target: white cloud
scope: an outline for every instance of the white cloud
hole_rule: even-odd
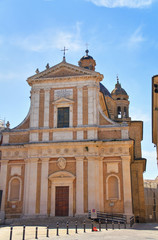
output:
[[[130,37],[128,41],[128,44],[131,48],[133,46],[137,46],[141,43],[145,41],[145,38],[143,36],[141,27],[138,27]]]
[[[153,2],[155,0],[86,0],[91,2],[98,6],[101,6],[109,8],[121,7],[136,8],[140,8],[150,6]]]
[[[72,48],[70,49],[77,52],[80,48],[81,50],[82,43],[80,31],[81,25],[80,21],[79,23],[78,21],[71,31],[48,29],[45,31],[41,32],[38,34],[34,34],[24,37],[17,37],[11,40],[11,43],[20,47],[26,50],[37,52],[46,51],[52,49],[61,49],[65,46],[67,48]]]

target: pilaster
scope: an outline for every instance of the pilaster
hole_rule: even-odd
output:
[[[30,121],[30,127],[32,128],[36,127],[35,128],[39,126],[39,97],[40,89],[33,89],[31,92],[31,106]]]
[[[124,214],[128,216],[134,215],[133,214],[132,207],[132,203],[131,186],[131,176],[130,165],[131,157],[129,156],[121,156],[122,160],[122,164],[123,180],[123,188],[124,204]]]
[[[35,215],[36,209],[36,200],[37,182],[37,168],[38,158],[30,158],[25,160],[25,178],[24,195],[24,213],[28,215]]]
[[[76,215],[79,215],[84,214],[84,193],[83,176],[83,159],[85,158],[81,157],[76,157]]]
[[[8,160],[1,160],[0,163],[1,161],[1,165],[0,180],[0,186],[2,191],[3,191],[2,195],[1,210],[0,208],[1,212],[4,212],[5,208],[5,202],[6,190],[7,176],[7,172]]]
[[[47,215],[47,210],[48,194],[48,174],[49,162],[49,158],[41,158],[42,163],[41,174],[41,188],[40,205],[40,214]]]
[[[50,98],[50,90],[49,89],[45,89],[45,96],[44,100],[45,98],[44,103],[44,127],[49,127],[49,104],[50,100],[49,102]]]
[[[104,187],[99,185],[102,181],[102,177],[100,175],[100,158],[96,156],[94,157],[88,157],[88,208],[89,210],[95,208],[93,209],[100,210],[101,208],[101,203],[103,200],[103,193],[101,194],[102,191],[99,191]],[[100,195],[102,198],[102,200],[100,200]]]
[[[78,97],[77,102],[78,102],[77,111],[77,122],[78,126],[84,125],[83,124],[83,100],[82,102],[83,98],[83,88],[79,87],[77,89],[77,99]]]

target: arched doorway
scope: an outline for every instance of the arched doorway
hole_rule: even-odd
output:
[[[60,171],[54,173],[49,176],[49,180],[51,181],[51,213],[49,213],[53,216],[73,216],[73,182],[75,178],[76,177],[72,174],[66,171]]]

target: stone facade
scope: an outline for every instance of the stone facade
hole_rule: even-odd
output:
[[[144,184],[145,198],[146,214],[146,218],[147,222],[158,222],[158,177],[154,180],[144,180]]]
[[[133,215],[139,217],[140,221],[144,221],[145,217],[145,213],[143,179],[143,173],[146,161],[141,157],[141,146],[143,126],[141,121],[131,121],[128,109],[129,105],[128,96],[125,92],[120,93],[117,100],[117,91],[112,92],[112,96],[108,91],[100,82],[103,78],[103,75],[95,71],[95,62],[88,54],[79,61],[80,66],[76,66],[65,62],[65,58],[61,63],[40,72],[26,80],[31,87],[31,103],[30,110],[27,116],[21,124],[13,129],[5,129],[3,132],[3,139],[0,149],[1,153],[0,188],[3,192],[2,196],[1,211],[6,217],[18,217],[53,216],[58,215],[57,206],[58,201],[56,192],[64,187],[68,187],[68,198],[67,215],[71,216],[88,214],[88,210],[94,209],[108,213],[118,213],[127,215],[128,218]],[[58,128],[58,112],[59,108],[69,108],[69,127]],[[121,118],[119,115],[119,107],[121,107]]]
[[[157,165],[158,163],[158,75],[156,75],[152,77],[152,144],[153,142],[156,148],[157,154]]]

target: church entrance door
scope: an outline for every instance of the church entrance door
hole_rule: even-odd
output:
[[[56,187],[56,191],[55,208],[55,216],[68,216],[69,214],[69,186],[58,186]]]

